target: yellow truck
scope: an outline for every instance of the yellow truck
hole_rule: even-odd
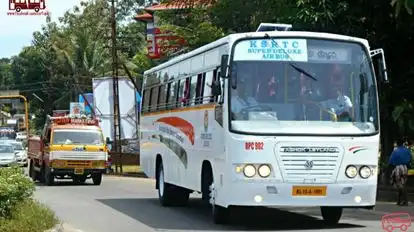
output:
[[[78,183],[84,183],[88,178],[92,178],[94,185],[100,185],[102,180],[103,173],[105,173],[108,159],[108,152],[102,131],[99,125],[99,120],[90,118],[69,116],[51,117],[49,115],[43,130],[41,136],[33,136],[28,139],[29,176],[35,181],[43,182],[47,185],[54,185],[55,179],[65,179],[69,178]]]

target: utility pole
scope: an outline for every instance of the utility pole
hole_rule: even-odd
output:
[[[112,60],[113,78],[113,106],[114,110],[113,130],[114,130],[113,143],[115,150],[115,154],[119,155],[119,158],[115,164],[115,171],[118,172],[118,165],[120,168],[120,173],[123,174],[122,165],[121,128],[120,129],[121,122],[119,104],[119,94],[118,71],[118,65],[117,46],[116,19],[115,0],[111,0],[111,16],[112,38],[112,54],[113,62]]]

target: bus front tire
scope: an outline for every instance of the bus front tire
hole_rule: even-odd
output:
[[[185,189],[165,182],[164,176],[165,176],[163,168],[162,162],[160,162],[158,168],[157,180],[158,184],[158,192],[159,200],[162,206],[166,207],[171,206],[183,206],[187,204],[189,199],[189,191]]]
[[[321,207],[321,212],[323,219],[327,225],[333,225],[338,224],[339,221],[342,215],[343,209],[344,208],[338,207]]]
[[[216,224],[228,224],[230,220],[230,208],[226,208],[215,204],[215,200],[214,193],[211,191],[215,191],[214,188],[214,179],[212,171],[212,169],[209,163],[204,163],[203,166],[201,179],[202,179],[201,187],[202,193],[202,198],[205,203],[206,204],[211,205],[211,206],[213,221]]]
[[[229,223],[230,213],[230,209],[217,205],[213,204],[215,205],[212,205],[212,210],[213,222],[216,224],[220,224],[222,225],[227,224]]]

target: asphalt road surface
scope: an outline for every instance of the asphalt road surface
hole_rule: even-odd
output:
[[[340,225],[333,228],[328,228],[324,226],[320,218],[319,208],[279,210],[266,208],[255,210],[245,210],[241,209],[236,212],[232,225],[222,226],[216,225],[211,221],[209,209],[202,205],[198,196],[192,197],[188,206],[179,208],[163,208],[159,204],[154,186],[154,181],[149,179],[108,176],[104,178],[101,186],[93,186],[89,181],[83,185],[74,185],[70,182],[62,182],[52,187],[37,185],[36,198],[47,205],[56,212],[59,218],[73,227],[88,232],[135,232],[158,231],[294,231],[316,231],[320,232],[335,231],[366,231],[370,232],[383,231],[381,223],[381,217],[395,207],[390,204],[380,203],[375,211],[359,210],[346,210]],[[260,220],[252,221],[252,214]],[[413,225],[408,231],[414,231]]]

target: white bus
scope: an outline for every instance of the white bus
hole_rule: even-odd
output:
[[[233,34],[177,57],[146,71],[144,75],[141,119],[140,158],[141,166],[148,177],[155,178],[160,201],[163,206],[184,205],[192,192],[200,192],[205,202],[211,204],[214,223],[226,223],[232,206],[277,206],[320,207],[323,219],[328,223],[337,223],[341,218],[343,208],[371,208],[375,205],[376,199],[379,140],[379,113],[377,84],[387,81],[384,56],[382,49],[371,51],[367,40],[343,35],[286,30],[278,31],[262,31]],[[373,56],[378,57],[378,62],[373,62]]]

